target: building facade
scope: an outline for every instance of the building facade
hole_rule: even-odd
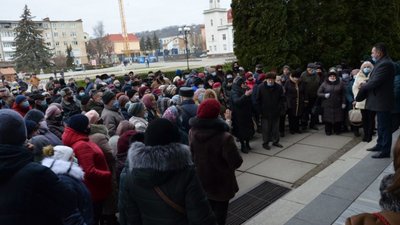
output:
[[[121,62],[124,60],[129,60],[131,61],[135,56],[139,56],[140,54],[140,42],[138,38],[135,34],[129,33],[128,36],[128,53],[125,52],[124,47],[124,37],[120,34],[108,34],[106,37],[110,45],[111,53],[111,59],[113,63]]]
[[[220,7],[220,0],[209,0],[209,9],[204,11],[205,27],[206,44],[208,55],[226,55],[233,54],[233,34],[232,15],[231,11]]]
[[[54,56],[67,56],[66,48],[71,45],[72,49],[72,55],[74,58],[75,65],[86,64],[88,61],[85,42],[87,37],[83,30],[82,20],[70,21],[52,21],[48,18],[46,18],[41,21],[34,21],[43,32],[42,35],[45,44],[51,49]],[[0,61],[12,61],[12,57],[16,50],[15,41],[15,35],[14,28],[18,26],[18,21],[0,21]]]

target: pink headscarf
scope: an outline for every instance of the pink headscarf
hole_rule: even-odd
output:
[[[153,109],[153,102],[152,102],[155,97],[151,94],[145,94],[142,99],[142,101],[148,110],[149,109]]]

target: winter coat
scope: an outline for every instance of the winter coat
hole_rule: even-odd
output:
[[[104,105],[105,104],[96,102],[92,99],[90,99],[86,106],[86,110],[85,111],[87,112],[91,110],[95,110],[99,115],[102,115],[102,112],[104,108]]]
[[[23,117],[25,117],[26,113],[30,110],[32,109],[30,105],[28,108],[23,108],[19,106],[21,105],[18,105],[14,102],[12,106],[12,109],[17,112]]]
[[[257,104],[260,108],[260,113],[263,119],[272,119],[279,118],[281,114],[284,110],[285,99],[284,92],[282,86],[278,84],[274,84],[273,86],[268,86],[266,82],[262,82],[264,83],[259,84],[257,92]]]
[[[62,135],[64,131],[64,126],[62,122],[63,121],[59,121],[51,120],[48,119],[46,120],[49,131],[51,132],[61,140],[62,139]]]
[[[394,97],[395,101],[394,108],[392,112],[393,113],[400,113],[400,64],[396,63],[396,74],[394,78]]]
[[[182,129],[187,133],[188,133],[190,129],[189,120],[194,117],[196,116],[198,107],[195,103],[194,100],[190,99],[191,100],[184,100],[180,106],[178,107],[180,110],[182,118]]]
[[[175,143],[162,146],[146,146],[142,143],[136,142],[131,145],[128,155],[127,165],[121,174],[119,201],[120,219],[121,225],[131,224],[156,225],[170,225],[183,224],[203,225],[216,224],[214,216],[212,212],[205,194],[198,177],[197,177],[188,146]],[[185,214],[182,214],[168,204],[154,191],[153,187],[159,187],[170,200],[185,208]]]
[[[85,172],[85,177],[84,182],[89,190],[91,194],[92,200],[95,202],[102,202],[108,197],[111,192],[111,173],[109,169],[104,155],[101,149],[94,143],[89,141],[89,137],[83,134],[79,133],[68,127],[66,127],[62,138],[63,144],[72,148],[73,148],[75,156],[78,160],[79,164]]]
[[[89,95],[91,90],[94,89],[94,83],[92,82],[90,82],[86,84],[85,91],[86,95]]]
[[[147,128],[148,124],[148,121],[143,118],[139,117],[132,116],[129,120],[129,122],[135,126],[135,130],[139,132],[145,132]]]
[[[89,140],[97,145],[102,151],[105,157],[107,164],[112,176],[112,192],[103,205],[103,213],[109,215],[117,212],[117,192],[116,169],[116,159],[113,153],[113,151],[109,143],[109,138],[107,128],[103,125],[91,124],[91,132],[89,136]]]
[[[70,190],[73,195],[73,199],[70,199],[78,210],[76,212],[77,216],[88,225],[93,224],[93,212],[92,203],[89,192],[83,182],[84,174],[83,170],[75,163],[66,161],[53,159],[49,158],[45,158],[42,162],[42,165],[46,167],[51,169]]]
[[[231,103],[232,113],[232,124],[233,128],[232,132],[238,139],[248,140],[252,138],[254,134],[254,126],[252,118],[252,103],[251,96],[246,96],[244,91],[238,84],[234,83],[232,89]]]
[[[381,182],[380,187],[380,191],[381,197],[379,203],[382,209],[381,214],[391,225],[395,225],[400,224],[400,200],[398,196],[386,191],[387,187],[392,184],[394,178],[394,174],[389,174],[384,177]],[[347,219],[346,225],[385,225],[379,220],[378,220],[376,216],[371,213],[364,213],[357,215],[353,216]]]
[[[363,82],[368,80],[368,77],[360,70],[358,74],[355,77],[354,84],[353,82],[352,90],[354,98],[356,98],[359,92],[360,88],[360,84]],[[355,107],[359,109],[365,109],[365,104],[366,100],[362,100],[364,101],[356,102],[356,103]]]
[[[243,161],[238,151],[234,138],[229,132],[229,126],[221,119],[200,119],[196,117],[190,120],[191,129],[189,133],[189,138],[190,148],[196,168],[197,173],[208,198],[217,201],[227,201],[232,198],[239,189],[235,175],[235,169],[239,168]]]
[[[123,118],[122,114],[118,111],[117,111],[110,109],[107,107],[105,107],[102,112],[101,115],[101,119],[103,120],[103,124],[107,127],[109,135],[112,136],[115,134],[116,130],[116,129],[121,121],[125,119]]]
[[[361,87],[360,91],[366,93],[366,109],[373,111],[383,112],[391,111],[394,106],[394,81],[395,69],[394,64],[390,58],[387,56],[380,59],[376,64],[370,75],[367,83]]]
[[[323,122],[333,123],[342,122],[344,119],[344,115],[342,107],[342,104],[345,104],[345,89],[343,83],[338,79],[334,82],[325,81],[318,90],[318,97],[323,98],[322,106],[324,110],[323,115]],[[326,93],[331,93],[328,99],[324,98]]]
[[[343,84],[345,89],[346,109],[347,111],[351,109],[352,107],[352,102],[353,102],[355,98],[353,94],[352,89],[354,83],[354,79],[349,78],[349,80],[342,79]]]
[[[316,74],[308,74],[306,70],[305,72],[303,72],[300,78],[304,83],[305,85],[305,89],[306,99],[309,99],[311,102],[312,100],[317,98],[317,92],[320,85],[320,77]]]
[[[305,104],[306,100],[307,102],[305,91],[305,84],[299,79],[298,83],[294,82],[291,77],[288,78],[290,79],[286,81],[284,86],[286,101],[288,112],[291,115],[298,117],[302,116],[304,110]]]
[[[77,102],[73,102],[68,104],[63,100],[62,99],[61,104],[64,114],[64,120],[66,120],[70,117],[74,115],[82,113],[81,112],[81,107],[79,103]]]
[[[45,136],[49,141],[52,146],[61,145],[62,145],[62,142],[60,138],[59,138],[54,134],[46,127],[40,127],[38,131],[39,134]]]
[[[10,145],[0,145],[0,225],[54,225],[63,224],[61,219],[69,217],[67,224],[81,224],[78,217],[74,213],[76,209],[73,200],[73,194],[69,188],[48,168],[33,162],[33,157],[32,153],[22,146]]]

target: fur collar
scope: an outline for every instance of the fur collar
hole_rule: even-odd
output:
[[[383,210],[391,211],[396,212],[400,212],[400,200],[399,193],[391,193],[386,191],[387,188],[393,183],[394,175],[395,174],[389,174],[382,179],[380,186],[380,190],[381,196],[379,204]]]
[[[84,173],[82,169],[76,163],[72,163],[72,168],[71,166],[71,162],[64,161],[62,160],[58,160],[50,158],[46,158],[42,161],[42,165],[47,167],[51,169],[55,174],[60,175],[67,175],[82,181],[84,178]],[[69,168],[71,170],[68,172]]]
[[[91,124],[90,127],[90,135],[93,135],[98,133],[103,134],[106,136],[108,136],[108,131],[106,126],[101,124]]]
[[[176,143],[172,143],[168,145],[162,146],[146,146],[140,142],[134,142],[129,149],[128,156],[129,170],[132,171],[132,169],[153,169],[157,171],[170,171],[179,170],[193,165],[190,151],[188,146],[182,144]]]

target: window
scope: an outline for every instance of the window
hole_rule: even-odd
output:
[[[75,23],[71,23],[70,26],[71,28],[75,28],[76,24],[75,26]]]
[[[52,27],[55,28],[57,27],[56,23],[52,23]]]
[[[209,46],[209,51],[212,51],[212,46]]]
[[[78,41],[72,41],[72,44],[77,45],[78,45]]]
[[[47,44],[46,42],[47,46],[51,46],[51,42],[47,42]]]
[[[66,32],[62,32],[62,37],[66,37]]]
[[[58,32],[55,32],[53,33],[54,37],[58,37]]]
[[[60,26],[60,28],[64,28],[64,23],[61,23]]]
[[[223,48],[226,52],[227,48],[227,45],[225,44],[224,43]]]
[[[222,34],[222,39],[225,40],[226,40],[226,34]]]
[[[212,18],[210,22],[211,26],[213,26],[213,22]]]
[[[76,37],[76,32],[71,32],[70,35],[72,37]]]
[[[221,17],[220,22],[221,27],[223,24],[223,19]]]
[[[64,41],[63,45],[64,43],[64,46],[67,46],[67,41]]]
[[[214,45],[214,51],[217,51],[217,47],[218,46]]]
[[[54,43],[56,44],[54,45],[59,46],[60,43],[58,41]]]
[[[211,40],[214,41],[215,41],[214,35],[211,35]]]
[[[59,51],[61,50],[57,51],[57,55],[61,55],[61,51]]]

